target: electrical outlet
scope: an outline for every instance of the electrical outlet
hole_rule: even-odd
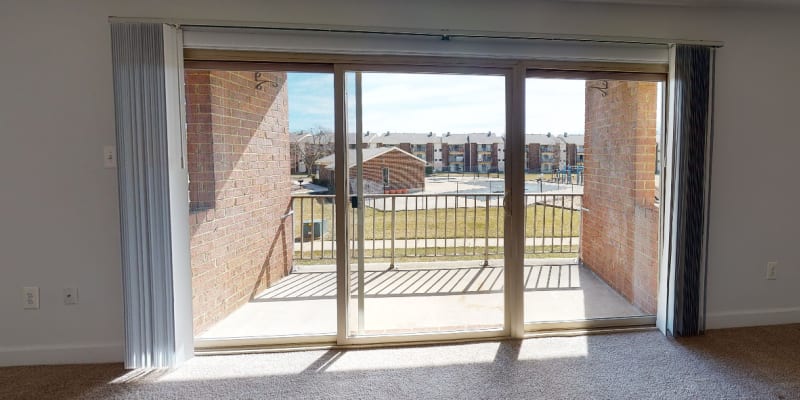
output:
[[[76,288],[64,288],[63,291],[63,296],[64,304],[67,305],[73,305],[78,304],[78,289]]]
[[[23,309],[39,309],[39,287],[23,287]]]
[[[767,264],[766,273],[766,277],[764,277],[768,280],[776,280],[777,278],[776,274],[776,270],[778,263],[776,262],[768,262]]]

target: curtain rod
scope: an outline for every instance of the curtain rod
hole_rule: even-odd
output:
[[[671,45],[675,44],[696,45],[718,48],[723,47],[724,43],[719,41],[632,37],[592,35],[547,34],[541,33],[463,30],[441,29],[404,28],[334,25],[295,24],[267,22],[207,20],[200,20],[173,18],[152,18],[118,17],[109,17],[109,23],[156,23],[169,24],[189,28],[209,29],[218,28],[228,28],[262,30],[313,32],[346,33],[435,37],[445,40],[456,38],[559,41],[653,45]]]

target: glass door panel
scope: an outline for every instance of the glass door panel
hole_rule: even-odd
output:
[[[529,325],[554,322],[642,318],[654,315],[657,291],[659,206],[657,164],[657,151],[661,128],[661,82],[643,81],[526,78],[525,192],[525,320]]]
[[[356,336],[453,332],[502,329],[504,320],[503,218],[505,117],[505,76],[470,75],[435,73],[358,72],[345,73],[348,153],[349,240],[350,244],[348,314],[348,336]]]
[[[190,68],[185,70],[190,218],[190,234],[194,329],[198,340],[211,340],[254,337],[300,341],[304,338],[336,335],[336,237],[334,197],[321,167],[334,155],[334,89],[333,73],[286,70],[252,71]]]

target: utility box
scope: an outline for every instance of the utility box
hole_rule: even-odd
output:
[[[302,234],[304,239],[310,240],[314,239],[321,238],[328,228],[328,220],[316,219],[314,220],[309,220],[303,221],[302,226]]]

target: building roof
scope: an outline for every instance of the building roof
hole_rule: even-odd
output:
[[[452,134],[448,133],[441,137],[442,143],[453,144],[463,144],[467,143],[486,144],[500,143],[504,141],[504,137],[501,137],[494,133],[490,132],[486,133]]]
[[[439,135],[431,132],[427,133],[388,132],[387,132],[375,138],[372,142],[390,145],[397,145],[402,143],[417,144],[437,143],[456,144],[474,143],[483,144],[487,144],[500,143],[504,141],[504,137],[491,132],[481,133],[470,133],[448,134]]]
[[[387,132],[379,136],[373,141],[376,143],[381,143],[387,145],[395,145],[403,143],[416,144],[425,144],[439,141],[439,137],[430,133],[411,133]]]
[[[427,162],[403,150],[396,147],[382,147],[380,148],[372,148],[362,149],[362,161],[365,162],[389,152],[394,151],[400,152],[423,164],[427,164]],[[334,169],[335,155],[331,154],[316,161],[316,163],[330,169]],[[356,165],[356,156],[355,149],[348,149],[347,155],[348,163],[348,168],[352,167]]]
[[[549,137],[545,134],[525,134],[525,143],[528,144],[536,143],[544,145],[554,145],[559,142],[558,138],[554,135],[549,136]]]
[[[579,145],[580,146],[584,145],[584,135],[570,134],[565,135],[559,136],[559,139],[566,143],[571,144]]]
[[[380,134],[369,132],[365,132],[362,137],[362,143],[367,144],[378,141],[381,136]],[[348,145],[356,145],[356,133],[348,133],[347,138],[348,136]]]

